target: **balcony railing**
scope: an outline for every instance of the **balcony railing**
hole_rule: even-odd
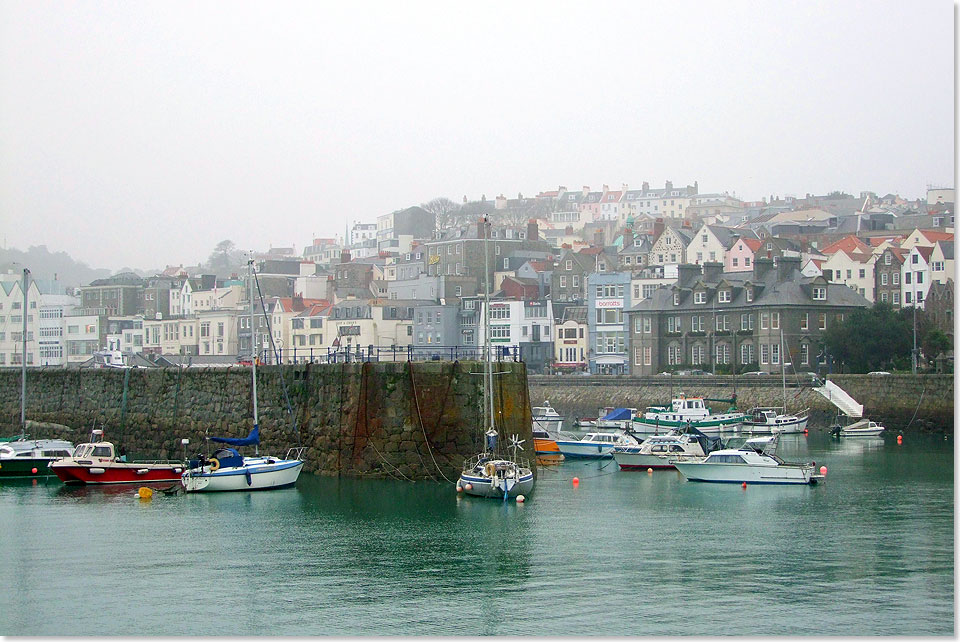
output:
[[[370,345],[336,349],[332,348],[319,349],[304,347],[286,348],[278,350],[276,354],[269,350],[262,350],[259,362],[264,364],[287,363],[331,363],[372,362],[483,360],[487,350],[494,361],[514,361],[518,362],[522,360],[522,350],[520,346],[490,346],[486,348],[479,346],[374,346]]]

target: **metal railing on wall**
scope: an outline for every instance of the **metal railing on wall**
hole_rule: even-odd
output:
[[[268,349],[263,350],[260,355],[260,364],[268,364],[378,362],[482,360],[488,350],[493,361],[522,361],[522,352],[520,346],[439,346],[377,346],[369,345],[334,349],[334,348],[317,349],[305,347],[281,348],[275,353]]]

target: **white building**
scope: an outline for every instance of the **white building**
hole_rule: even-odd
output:
[[[80,302],[79,298],[67,295],[41,295],[37,341],[38,345],[38,364],[46,366],[58,366],[66,363],[66,349],[64,335],[64,317],[73,313],[74,309],[78,307]]]
[[[846,285],[866,298],[870,302],[875,301],[875,264],[878,256],[871,253],[849,252],[845,250],[838,250],[827,257],[819,267],[824,276],[833,283],[838,283]]]
[[[490,331],[489,346],[518,346],[523,343],[547,343],[553,341],[554,324],[553,307],[549,302],[545,303],[533,301],[495,299],[490,301]],[[480,333],[480,343],[484,342],[486,329],[481,322]],[[479,302],[480,319],[484,318],[482,298]]]
[[[901,298],[903,307],[909,307],[914,306],[924,308],[927,293],[932,282],[930,264],[933,248],[929,247],[915,246],[905,255],[905,260],[901,268]]]
[[[352,246],[356,245],[370,239],[376,239],[377,235],[377,223],[355,223],[350,230],[349,243]]]
[[[0,275],[0,366],[21,365],[23,356],[23,346],[22,342],[24,313],[23,304],[22,273]],[[31,365],[40,363],[38,344],[36,340],[39,319],[38,308],[40,293],[36,283],[31,280],[28,285],[27,334],[27,343],[26,364]]]

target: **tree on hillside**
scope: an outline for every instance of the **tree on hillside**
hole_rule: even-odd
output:
[[[825,345],[842,372],[860,373],[883,369],[904,358],[909,358],[912,347],[912,325],[904,315],[895,311],[888,303],[877,303],[871,308],[858,309],[846,316],[843,322],[835,323],[829,327],[824,337]]]
[[[948,351],[952,349],[952,343],[949,337],[938,328],[931,328],[924,336],[921,344],[924,357],[928,360],[933,361],[940,354]]]
[[[457,203],[446,197],[437,197],[426,203],[421,204],[421,208],[429,212],[435,216],[435,228],[438,233],[442,233],[445,230],[459,225],[458,214],[461,208]]]
[[[206,267],[216,274],[228,272],[242,265],[243,261],[243,255],[242,251],[237,250],[235,244],[230,240],[223,240],[217,244],[208,259]]]

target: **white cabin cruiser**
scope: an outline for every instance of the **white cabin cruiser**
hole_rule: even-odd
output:
[[[863,419],[843,427],[839,427],[839,432],[835,426],[833,433],[842,436],[852,437],[853,436],[864,436],[871,437],[878,436],[884,432],[885,428],[882,424],[868,419]]]
[[[673,460],[691,457],[703,457],[713,450],[724,446],[718,437],[710,437],[694,429],[684,433],[672,432],[668,434],[650,436],[639,445],[619,446],[614,448],[612,453],[621,470],[638,470],[675,468]]]
[[[533,425],[534,430],[541,430],[550,433],[558,433],[562,428],[562,418],[550,404],[549,401],[545,401],[543,406],[536,406],[531,409]]]
[[[815,463],[787,463],[774,454],[779,435],[748,439],[739,449],[724,449],[713,452],[704,458],[683,460],[677,459],[673,462],[677,469],[686,479],[693,481],[762,484],[813,484],[824,477],[816,472]]]
[[[556,440],[559,451],[566,457],[573,458],[608,458],[612,456],[613,449],[618,446],[639,445],[640,443],[636,438],[622,431],[602,432],[589,432],[582,438],[578,440]]]

